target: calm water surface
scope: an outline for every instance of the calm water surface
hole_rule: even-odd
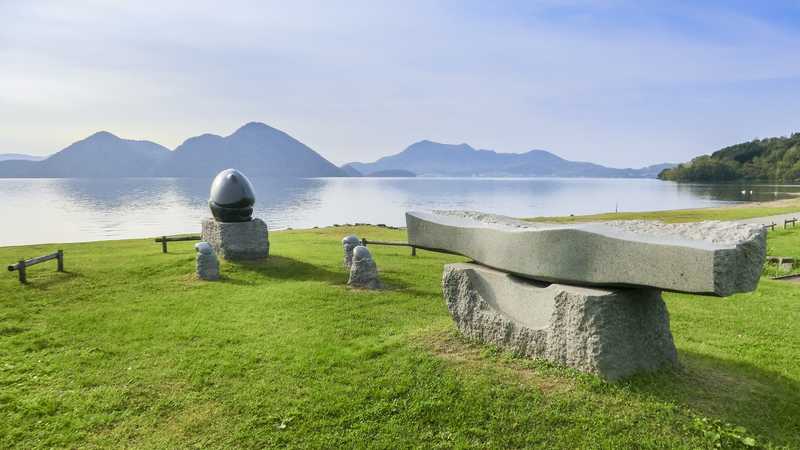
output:
[[[543,178],[529,179],[449,178],[351,178],[285,179],[252,178],[257,198],[256,215],[268,222],[271,229],[300,228],[358,222],[404,225],[405,210],[470,209],[521,217],[597,213],[618,210],[623,211],[657,210],[714,206],[726,203],[781,198],[792,192],[800,192],[800,186],[755,185],[751,186],[683,185],[655,180],[631,179],[577,179]],[[211,215],[206,205],[211,178],[130,178],[126,179],[0,179],[0,245],[86,241],[143,237],[199,232],[201,218]]]

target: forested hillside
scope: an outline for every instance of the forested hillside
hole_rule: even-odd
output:
[[[679,165],[671,169],[665,169],[658,175],[661,180],[684,181],[720,181],[757,180],[781,182],[800,182],[800,133],[795,133],[788,137],[779,137],[756,140],[727,147],[717,151],[710,155],[705,155],[695,158],[690,162]]]

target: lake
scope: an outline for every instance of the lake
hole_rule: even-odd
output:
[[[251,178],[257,198],[255,215],[265,220],[271,229],[300,228],[359,222],[403,226],[405,210],[469,209],[521,217],[598,213],[612,211],[634,211],[705,207],[734,202],[783,198],[790,192],[800,192],[800,186],[755,185],[751,186],[680,184],[647,179],[507,178],[334,178],[300,179]],[[147,237],[184,233],[199,233],[201,219],[210,215],[207,205],[211,178],[127,178],[123,179],[0,179],[0,214],[2,218],[0,245],[87,241]]]

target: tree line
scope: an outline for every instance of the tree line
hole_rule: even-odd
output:
[[[759,139],[723,148],[709,155],[700,156],[687,163],[680,164],[673,168],[663,170],[657,177],[663,180],[697,182],[720,182],[746,180],[780,182],[800,182],[800,133],[795,133],[790,136]]]

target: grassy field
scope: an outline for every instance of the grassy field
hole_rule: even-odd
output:
[[[726,206],[710,208],[684,209],[665,211],[606,213],[580,216],[535,217],[528,220],[561,223],[572,223],[594,221],[625,220],[660,220],[668,223],[681,222],[690,222],[706,220],[741,220],[776,215],[795,213],[800,214],[800,198],[789,199],[767,202],[756,202],[740,204],[733,206]]]
[[[795,285],[763,279],[757,292],[723,299],[665,293],[682,368],[609,385],[574,371],[524,359],[461,339],[455,332],[440,293],[441,266],[460,258],[422,251],[413,259],[404,247],[372,247],[388,291],[368,292],[347,289],[339,239],[350,232],[372,239],[404,240],[404,231],[362,227],[279,232],[271,233],[272,256],[264,263],[223,263],[224,280],[214,283],[194,280],[194,251],[191,242],[171,244],[166,255],[150,240],[0,248],[0,261],[6,263],[64,248],[67,273],[56,273],[53,261],[29,269],[30,285],[20,286],[14,273],[0,276],[0,447],[262,448],[267,447],[341,448],[463,448],[697,448],[800,447],[800,289]],[[770,245],[778,253],[800,256],[800,230],[771,232]]]

